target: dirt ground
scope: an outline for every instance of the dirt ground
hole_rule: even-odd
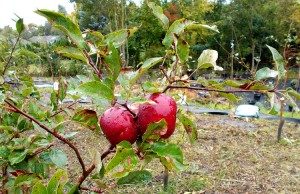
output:
[[[156,161],[152,161],[147,168],[153,175],[153,181],[147,184],[116,187],[116,179],[107,178],[97,183],[108,186],[105,193],[196,193],[300,193],[300,127],[298,124],[286,122],[283,127],[282,141],[277,143],[277,135],[278,121],[271,121],[260,119],[255,120],[235,119],[222,115],[214,115],[196,114],[194,116],[198,131],[199,139],[195,145],[191,146],[186,136],[182,137],[182,133],[180,125],[173,135],[171,141],[180,145],[183,151],[185,158],[185,162],[188,166],[187,170],[180,172],[171,171],[169,177],[169,187],[168,192],[163,192],[163,167]],[[108,144],[102,135],[96,134],[81,127],[75,126],[71,128],[80,131],[72,140],[89,159],[92,150],[103,152]],[[70,154],[68,159],[70,178],[75,180],[80,170],[78,163],[72,152],[69,148],[64,147]],[[98,185],[88,179],[86,186],[95,186]],[[106,164],[113,155],[112,154],[104,160]],[[91,161],[87,158],[86,163]]]

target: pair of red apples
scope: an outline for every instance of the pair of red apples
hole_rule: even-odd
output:
[[[147,103],[141,104],[138,108],[136,117],[126,109],[121,107],[113,107],[105,111],[99,120],[99,123],[108,141],[114,146],[124,140],[132,143],[132,144],[136,141],[138,137],[143,135],[146,131],[148,126],[153,122],[157,122],[161,120],[161,119],[165,119],[167,125],[167,129],[165,133],[160,137],[165,139],[171,136],[175,130],[176,118],[177,107],[176,103],[173,98],[163,93],[154,93],[147,98],[155,103]]]

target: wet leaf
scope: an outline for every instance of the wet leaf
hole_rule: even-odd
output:
[[[152,175],[149,171],[143,170],[139,171],[133,171],[131,172],[125,177],[120,178],[117,183],[118,185],[131,184],[146,184],[150,182],[151,182],[152,176]]]
[[[14,182],[14,186],[17,187],[27,186],[31,186],[36,182],[40,180],[40,177],[36,174],[21,174],[19,175],[18,175]]]
[[[177,117],[181,123],[182,123],[184,127],[186,132],[188,135],[190,142],[192,145],[197,141],[198,137],[196,125],[194,123],[189,117],[188,119],[188,116],[180,112],[178,112],[177,115]]]
[[[130,143],[131,142],[123,141],[117,145],[116,153],[114,157],[112,159],[107,165],[105,169],[105,174],[109,173],[110,171],[111,176],[114,177],[118,178],[123,177],[127,175],[134,169],[138,162],[138,158],[135,152]]]
[[[167,18],[163,12],[163,10],[160,6],[153,2],[147,2],[147,4],[152,11],[154,15],[158,18],[164,29],[168,29],[169,25],[169,19]]]
[[[66,183],[68,179],[67,173],[66,170],[59,170],[55,172],[48,183],[47,188],[48,193],[61,193],[59,192],[58,191],[60,184]]]
[[[138,29],[138,27],[135,27],[131,29],[122,29],[108,34],[104,37],[104,41],[106,44],[111,43],[113,44],[115,48],[118,48],[127,41],[127,39],[135,33]]]
[[[175,35],[174,36],[174,40],[176,51],[181,62],[182,63],[184,63],[188,61],[189,53],[189,45],[186,41],[179,37]]]
[[[103,55],[104,61],[108,66],[110,70],[111,71],[107,71],[108,75],[113,79],[111,80],[116,80],[119,75],[119,74],[121,70],[121,58],[119,52],[113,45],[114,44],[109,43],[108,46],[107,50],[107,54]]]
[[[187,25],[187,30],[195,30],[199,31],[197,30],[207,29],[217,33],[219,33],[219,31],[215,25],[211,26],[204,24],[192,23],[194,24],[192,24],[188,26]]]
[[[273,78],[277,77],[278,73],[278,71],[273,70],[269,69],[271,68],[265,67],[261,69],[256,72],[255,79],[258,80],[269,78]]]
[[[159,156],[161,161],[163,164],[165,166],[170,170],[174,169],[180,171],[184,170],[188,167],[184,164],[183,163],[183,155],[181,149],[178,145],[171,143],[169,144],[165,142],[159,141],[160,142],[156,142],[151,146],[151,150]]]
[[[17,51],[13,54],[17,57],[20,56],[26,56],[36,58],[41,59],[40,56],[35,53],[23,48],[21,49],[15,50]]]
[[[31,193],[32,194],[48,194],[47,189],[42,183],[38,182],[33,186]]]
[[[80,30],[78,25],[74,23],[71,19],[66,16],[65,14],[57,12],[44,9],[39,9],[34,12],[46,18],[52,26],[57,28],[64,32],[65,34],[69,36],[69,37],[80,49],[84,49],[88,50],[88,47],[85,41],[82,36],[82,34]]]
[[[20,34],[24,31],[25,27],[23,21],[23,19],[21,18],[19,18],[16,23],[16,28],[18,33]]]
[[[161,119],[161,120],[157,122],[153,122],[149,124],[145,133],[143,134],[142,139],[143,142],[148,141],[146,142],[154,141],[158,141],[156,140],[160,139],[161,135],[164,135],[167,131],[167,124],[165,120],[166,119]]]
[[[163,41],[163,44],[168,48],[170,47],[174,40],[174,38],[173,34],[175,34],[179,36],[185,29],[188,26],[194,23],[192,22],[194,21],[190,21],[184,18],[177,20],[173,22],[171,26],[169,28],[167,32]]]
[[[140,70],[138,70],[134,72],[132,72],[126,75],[129,77],[130,81],[130,85],[132,85],[142,74],[143,73],[161,61],[162,61],[162,57],[155,57],[157,58],[153,58],[147,59],[139,69]]]
[[[66,153],[63,150],[56,148],[50,150],[49,156],[52,162],[59,167],[65,167],[67,163],[67,157]]]
[[[267,46],[270,50],[272,54],[274,62],[275,62],[275,66],[278,72],[279,72],[278,77],[279,80],[284,78],[286,71],[284,68],[284,60],[283,58],[278,51],[274,48],[268,45]]]
[[[300,100],[300,94],[296,91],[291,88],[289,88],[288,87],[287,92],[289,95],[294,97],[298,100]]]
[[[17,164],[21,162],[26,158],[27,152],[29,150],[13,150],[15,151],[11,152],[8,158],[10,163],[11,163],[11,165]]]
[[[84,55],[80,49],[72,47],[59,47],[55,49],[55,52],[62,56],[74,59],[79,60],[83,62],[87,63],[87,59]]]
[[[225,80],[224,83],[225,85],[236,88],[244,88],[244,86],[249,84],[250,83],[252,82],[249,80]]]
[[[97,100],[97,99],[102,98],[109,100],[113,100],[114,99],[114,95],[112,90],[109,87],[102,83],[98,81],[89,81],[91,82],[87,82],[79,86],[76,90],[76,91],[80,92],[85,95],[89,96]]]
[[[218,56],[218,52],[214,50],[213,50],[208,49],[203,51],[198,59],[198,66],[197,64],[198,69],[200,69],[212,67],[214,68],[214,70],[222,71],[223,69],[223,68],[219,66],[218,67],[216,63]]]
[[[87,127],[91,130],[95,130],[100,131],[100,128],[98,124],[98,119],[97,114],[96,112],[92,110],[85,109],[77,112],[75,114],[72,118],[73,121],[76,121]]]

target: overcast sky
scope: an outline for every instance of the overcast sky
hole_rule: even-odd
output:
[[[15,22],[11,19],[13,19],[17,20],[18,18],[14,15],[16,14],[20,17],[24,19],[24,23],[26,24],[33,23],[39,25],[44,25],[47,19],[33,12],[38,9],[47,9],[57,11],[58,9],[58,5],[61,5],[65,7],[67,12],[70,13],[74,10],[74,4],[69,3],[69,0],[1,0],[0,13],[0,28],[4,28],[3,27],[8,25],[14,28],[15,28]],[[139,2],[141,0],[134,0],[135,2]]]

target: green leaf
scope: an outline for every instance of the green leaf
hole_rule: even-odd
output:
[[[104,84],[110,88],[112,90],[114,90],[115,85],[114,87],[114,81],[111,79],[107,77],[107,79],[106,77],[103,81],[103,85]]]
[[[2,104],[3,103],[5,99],[5,95],[1,92],[0,93],[0,104]]]
[[[169,28],[162,43],[168,48],[170,47],[174,40],[174,38],[173,34],[175,34],[179,36],[185,29],[188,26],[194,23],[192,22],[194,21],[190,21],[184,18],[177,20],[176,20]]]
[[[59,47],[55,49],[55,52],[62,56],[74,59],[79,60],[83,62],[87,63],[87,59],[80,49],[72,47]]]
[[[219,92],[220,95],[228,99],[229,100],[233,101],[232,102],[237,104],[238,103],[238,99],[237,98],[234,94],[230,93]]]
[[[253,83],[249,88],[249,90],[269,90],[272,88],[268,86],[263,83],[257,82]]]
[[[50,96],[50,103],[52,107],[52,111],[56,111],[58,107],[57,100],[57,95],[56,91],[53,91]]]
[[[59,79],[59,84],[58,97],[61,102],[65,99],[67,92],[68,85],[65,83],[63,78],[61,76]]]
[[[98,124],[98,119],[97,114],[96,112],[92,110],[85,109],[77,112],[75,114],[72,118],[73,121],[76,121],[87,127],[91,130],[95,130],[100,131],[100,128]]]
[[[110,70],[108,73],[112,79],[112,80],[116,80],[121,70],[121,58],[119,52],[113,45],[114,44],[109,43],[108,46],[107,50],[107,54],[105,55],[103,55],[104,61],[108,66]]]
[[[47,190],[49,194],[52,193],[58,193],[57,190],[59,189],[59,185],[63,183],[66,183],[68,180],[68,178],[66,170],[61,170],[63,169],[56,171],[53,175],[49,182],[48,181]]]
[[[270,68],[266,67],[263,68],[257,71],[255,75],[255,79],[258,80],[269,78],[273,78],[277,77],[278,73],[278,71],[272,70]]]
[[[42,183],[38,182],[33,186],[31,193],[32,194],[48,194],[47,189]]]
[[[297,104],[293,98],[293,97],[288,94],[287,93],[287,98],[292,106],[294,111],[297,112],[299,112],[299,108]]]
[[[278,77],[279,80],[284,78],[286,71],[284,68],[284,60],[283,58],[278,51],[274,48],[268,45],[267,46],[270,50],[272,54],[274,62],[275,62],[275,66],[278,72],[279,72]]]
[[[223,82],[224,84],[225,85],[236,88],[243,88],[244,85],[251,82],[250,80],[226,80]]]
[[[5,159],[6,160],[10,154],[10,150],[5,146],[4,145],[0,146],[0,158]]]
[[[268,97],[269,101],[271,105],[271,110],[270,108],[269,114],[274,115],[278,115],[280,111],[280,102],[278,102],[278,98],[276,94],[275,93],[271,93],[271,95],[269,92]]]
[[[149,171],[143,170],[139,170],[141,171],[135,171],[131,172],[126,176],[119,179],[117,183],[118,185],[133,184],[148,184],[152,179],[152,175]]]
[[[104,41],[106,44],[111,43],[113,43],[114,47],[117,48],[118,48],[127,41],[127,39],[135,33],[138,29],[138,27],[135,27],[131,29],[123,29],[110,33],[105,36],[105,40]]]
[[[189,117],[188,119],[188,116],[180,112],[178,112],[177,115],[177,117],[181,123],[182,123],[184,127],[186,132],[188,135],[190,142],[192,145],[197,141],[198,137],[196,125],[194,123]]]
[[[33,87],[27,87],[23,89],[22,90],[22,95],[23,97],[27,97],[29,95],[34,91]]]
[[[34,116],[35,118],[40,119],[45,117],[45,113],[44,113],[39,105],[31,101],[29,104],[29,111],[28,111],[30,115]]]
[[[152,93],[156,93],[160,91],[158,87],[154,85],[155,84],[148,81],[144,81],[146,82],[142,82],[142,87],[145,92]]]
[[[29,150],[13,150],[15,151],[11,152],[8,158],[10,163],[11,163],[11,165],[17,164],[21,162],[26,158],[27,152]]]
[[[218,28],[217,30],[217,26],[213,25],[215,26],[211,26],[204,24],[193,23],[190,25],[188,25],[186,29],[189,30],[195,30],[199,31],[197,30],[207,29],[213,31],[217,33],[219,33]]]
[[[168,29],[169,25],[169,19],[167,18],[163,12],[163,10],[160,6],[153,2],[147,2],[147,4],[152,11],[154,15],[158,18],[164,29]]]
[[[96,173],[99,173],[101,171],[103,164],[102,165],[101,154],[97,151],[96,150],[95,155],[93,161],[94,166],[95,164],[95,169]]]
[[[187,62],[189,55],[189,45],[186,41],[181,38],[176,36],[175,34],[174,36],[174,40],[176,41],[174,41],[176,49],[176,51],[181,62],[182,63],[183,63]]]
[[[168,143],[159,141],[160,142],[156,142],[151,146],[151,150],[159,156],[160,156],[160,159],[164,166],[165,166],[170,170],[174,169],[177,170],[181,171],[186,169],[188,167],[184,164],[183,163],[183,155],[181,150],[179,146],[171,143],[169,145]]]
[[[91,30],[87,29],[85,32],[94,36],[98,38],[95,39],[99,39],[95,41],[98,42],[98,43],[104,40],[104,37],[102,33],[98,31]]]
[[[15,179],[14,184],[14,186],[17,187],[27,186],[31,186],[36,182],[40,180],[39,176],[36,174],[21,174]]]
[[[112,90],[109,87],[102,83],[98,81],[89,81],[91,82],[87,82],[79,86],[76,90],[76,91],[80,92],[85,95],[89,96],[95,99],[103,98],[108,100],[112,100],[114,99],[114,95]]]
[[[82,34],[80,30],[78,25],[76,24],[64,14],[57,12],[52,11],[44,9],[40,9],[42,10],[37,10],[34,12],[46,18],[52,26],[57,28],[64,32],[65,34],[69,36],[69,37],[80,49],[84,49],[88,50],[88,49],[87,45],[82,36]]]
[[[41,59],[41,57],[35,53],[23,48],[21,49],[15,50],[17,51],[13,54],[17,57],[20,56],[26,56],[36,58]]]
[[[68,193],[69,194],[79,194],[80,193],[78,187],[77,183],[76,185],[73,186]]]
[[[21,18],[19,18],[16,23],[16,28],[18,33],[20,34],[24,31],[25,27],[23,21],[23,19]]]
[[[288,95],[295,97],[297,100],[300,100],[300,94],[296,91],[291,88],[288,88],[287,91]]]
[[[66,153],[63,150],[56,148],[50,150],[49,156],[52,162],[59,167],[65,167],[67,163],[67,157]]]
[[[155,57],[157,58],[153,58],[147,59],[139,69],[139,70],[136,71],[128,74],[130,78],[130,85],[132,85],[141,75],[143,73],[161,61],[162,61],[163,57]]]
[[[123,141],[117,145],[116,154],[108,164],[105,169],[105,172],[106,174],[112,171],[111,176],[114,177],[118,178],[126,176],[131,171],[134,169],[138,162],[138,158],[135,152],[130,143],[131,142]]]
[[[198,69],[200,69],[212,67],[214,68],[214,70],[222,71],[223,69],[223,68],[219,66],[218,67],[216,63],[218,56],[218,52],[214,50],[213,50],[208,49],[203,51],[198,59],[198,66],[197,64]]]
[[[148,141],[146,142],[157,141],[159,138],[160,140],[161,135],[164,135],[167,131],[167,124],[165,120],[166,119],[161,119],[161,120],[157,122],[153,122],[149,124],[145,133],[143,134],[142,139],[143,142]]]

